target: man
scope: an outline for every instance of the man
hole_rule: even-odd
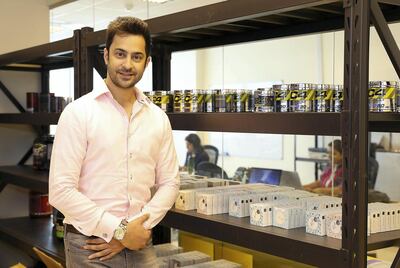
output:
[[[135,85],[141,78],[149,60],[151,42],[150,33],[146,23],[138,19],[130,17],[120,17],[110,23],[107,30],[106,48],[104,50],[104,59],[107,66],[107,76],[103,87],[95,89],[67,106],[59,120],[52,155],[49,182],[49,195],[50,203],[65,215],[66,230],[64,239],[67,267],[157,267],[153,248],[149,246],[152,228],[163,218],[176,199],[179,187],[178,166],[169,120],[165,113],[149,101]],[[156,192],[152,198],[150,190],[154,185]]]

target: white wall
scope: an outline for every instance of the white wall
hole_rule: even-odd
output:
[[[197,88],[211,88],[220,85],[226,86],[238,84],[258,84],[270,81],[280,81],[284,83],[309,82],[315,83],[322,82],[321,59],[322,44],[321,35],[308,35],[310,36],[297,37],[267,41],[262,41],[198,50],[197,55]],[[283,160],[276,160],[230,157],[225,156],[219,159],[219,163],[231,177],[239,166],[250,167],[267,167],[288,170],[294,170],[295,166],[294,159],[294,135],[285,135],[283,139]],[[297,136],[297,156],[308,157],[308,147],[314,147],[314,136]],[[297,170],[304,183],[314,180],[314,165],[311,163],[297,162]],[[297,49],[292,49],[295,43]]]
[[[35,0],[13,1],[9,0],[7,1],[0,1],[0,32],[2,36],[0,44],[0,54],[33,46],[45,43],[49,41],[49,13],[46,0]],[[10,125],[0,124],[0,165],[15,165],[22,157],[32,144],[35,136],[31,126],[21,125]],[[40,87],[40,75],[36,73],[0,71],[0,79],[12,92],[21,104],[25,107],[26,100],[25,93],[29,91],[39,91]],[[0,194],[0,218],[23,216],[28,215],[28,190],[11,185],[8,185]],[[2,92],[0,92],[0,113],[15,113],[19,111],[12,105]]]

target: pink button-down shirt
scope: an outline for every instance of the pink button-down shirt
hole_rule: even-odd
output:
[[[131,119],[128,117],[123,107],[118,104],[105,84],[103,88],[96,89],[68,105],[61,115],[58,124],[52,152],[49,182],[49,199],[51,204],[65,215],[65,223],[71,224],[85,235],[101,237],[108,242],[112,239],[114,231],[123,218],[132,220],[146,213],[150,213],[150,217],[143,226],[149,230],[158,224],[175,202],[179,187],[178,164],[170,125],[167,115],[137,89],[135,93],[137,99],[133,106]],[[152,186],[156,190],[155,195],[150,194]]]

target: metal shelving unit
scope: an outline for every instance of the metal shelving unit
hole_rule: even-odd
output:
[[[368,69],[369,27],[372,23],[376,26],[398,74],[400,73],[400,55],[393,39],[388,31],[387,22],[400,20],[400,2],[393,0],[382,0],[379,5],[375,0],[347,0],[343,1],[325,0],[235,0],[231,0],[148,20],[153,36],[153,88],[170,90],[170,60],[172,52],[252,41],[343,29],[345,30],[345,80],[344,84],[345,104],[343,113],[316,114],[288,113],[255,114],[251,113],[213,114],[169,114],[173,129],[188,130],[298,134],[329,135],[341,135],[344,148],[344,158],[343,236],[341,241],[311,236],[300,230],[284,230],[277,228],[260,228],[246,224],[241,220],[222,215],[216,216],[203,216],[190,212],[170,211],[162,222],[163,225],[176,228],[255,249],[264,252],[310,264],[326,267],[365,267],[367,249],[386,245],[400,238],[399,231],[374,235],[367,239],[366,233],[367,189],[366,181],[367,167],[367,131],[383,131],[400,132],[400,114],[368,114],[367,109],[367,94],[366,90],[368,79]],[[104,64],[101,60],[101,53],[105,39],[105,31],[94,32],[87,27],[76,31],[72,41],[75,73],[75,97],[91,91],[93,66],[104,78],[106,73]],[[0,56],[0,67],[15,61],[19,63],[25,61],[32,63],[35,56],[25,58],[26,52]],[[24,115],[12,118],[0,115],[0,122],[21,123],[32,120]],[[41,117],[42,122],[55,122],[55,118]],[[36,52],[41,58],[50,53],[41,53],[37,47]],[[0,175],[9,176],[6,170],[0,169]],[[26,179],[30,176],[21,175]]]

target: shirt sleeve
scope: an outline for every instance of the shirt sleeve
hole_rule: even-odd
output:
[[[171,126],[168,117],[164,114],[164,132],[158,159],[156,166],[156,191],[152,199],[144,206],[140,215],[146,214],[146,213],[150,214],[150,218],[143,224],[146,229],[151,229],[160,222],[167,212],[174,204],[178,195],[179,189],[179,166],[174,145]]]
[[[81,110],[75,103],[71,103],[66,108],[61,115],[58,124],[54,141],[51,159],[49,179],[49,203],[63,213],[70,223],[84,235],[101,237],[108,242],[112,239],[114,231],[120,223],[120,219],[112,215],[96,205],[95,203],[79,191],[79,183],[81,168],[86,154],[87,144],[85,118],[84,120],[85,113],[83,109]]]

